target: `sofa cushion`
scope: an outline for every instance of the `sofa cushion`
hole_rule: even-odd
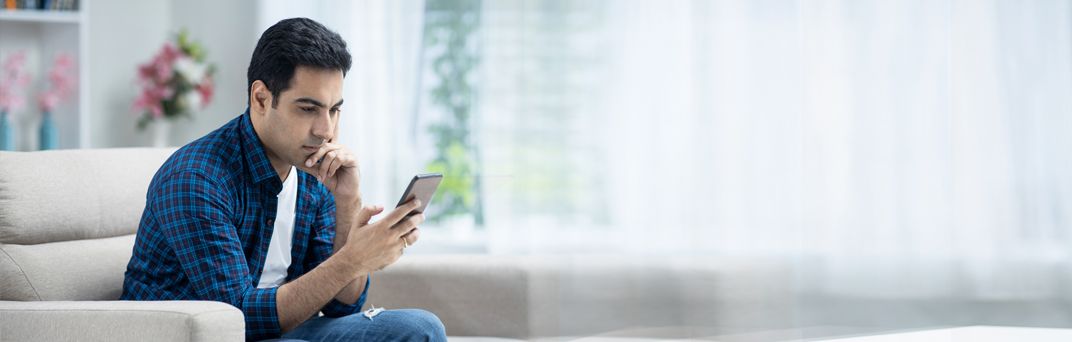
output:
[[[120,149],[68,150],[29,152],[0,152],[0,243],[29,244],[120,236],[135,233],[144,206],[146,193],[151,177],[175,149],[124,148]]]
[[[70,241],[31,245],[0,244],[0,300],[25,301],[44,300],[48,301],[65,300],[117,300],[121,293],[126,265],[130,258],[134,241],[134,234],[117,237],[100,239]]]

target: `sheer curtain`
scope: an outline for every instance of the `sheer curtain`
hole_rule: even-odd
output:
[[[809,291],[883,297],[969,296],[996,299],[1069,298],[1070,222],[1072,215],[1072,141],[1065,132],[1072,128],[1072,7],[1065,1],[655,1],[488,1],[484,6],[480,120],[485,164],[489,251],[502,254],[607,253],[783,256],[801,264],[800,285]]]
[[[940,324],[1023,324],[1072,325],[1072,313],[1062,306],[1072,298],[1072,85],[1072,1],[879,0],[495,0],[481,2],[474,138],[478,144],[485,225],[463,229],[427,225],[415,252],[457,251],[457,241],[479,242],[478,250],[494,254],[617,254],[684,257],[737,256],[780,259],[794,266],[793,289],[801,326],[868,322],[900,327]],[[422,0],[323,1],[295,3],[272,0],[259,5],[260,31],[284,17],[309,16],[340,32],[354,55],[354,68],[346,79],[342,142],[357,149],[362,165],[364,195],[370,203],[391,205],[409,178],[428,163],[420,125],[421,59]],[[662,289],[687,284],[660,283]]]
[[[798,281],[803,291],[886,298],[972,297],[999,300],[1071,300],[1072,139],[1072,2],[1060,1],[699,0],[531,1],[485,1],[482,6],[476,126],[486,219],[483,248],[494,254],[610,253],[672,255],[781,257],[800,265]],[[273,0],[261,5],[262,29],[282,18],[305,14],[341,32],[354,55],[354,67],[347,79],[342,141],[354,146],[362,158],[366,199],[389,205],[413,172],[423,167],[413,122],[420,70],[422,0],[400,1],[325,1],[301,6]],[[449,239],[453,231],[429,225],[423,248]]]

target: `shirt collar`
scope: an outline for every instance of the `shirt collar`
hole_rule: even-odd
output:
[[[254,183],[259,183],[273,178],[278,181],[278,175],[272,167],[265,150],[262,142],[253,127],[248,107],[240,119],[239,128],[242,144],[242,151],[246,160],[247,170],[252,177]]]

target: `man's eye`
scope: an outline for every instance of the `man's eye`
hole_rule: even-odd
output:
[[[336,115],[340,113],[341,109],[339,108],[332,108],[331,110],[331,114],[334,115]]]
[[[302,110],[307,113],[314,113],[316,112],[316,108],[314,107],[301,107]]]

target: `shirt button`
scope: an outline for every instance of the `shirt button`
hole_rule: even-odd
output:
[[[274,221],[273,219],[269,219],[265,222],[267,222],[267,225],[273,225]]]

